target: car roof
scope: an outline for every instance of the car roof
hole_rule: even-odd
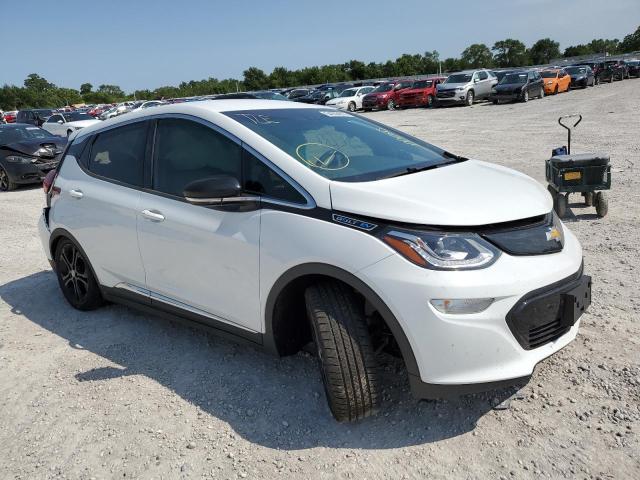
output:
[[[34,125],[26,123],[13,123],[9,124],[0,124],[0,129],[12,129],[28,127],[34,127]],[[36,127],[34,128],[38,128],[40,127]]]

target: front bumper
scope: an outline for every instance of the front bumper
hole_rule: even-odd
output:
[[[489,98],[490,101],[507,102],[518,101],[521,97],[521,92],[511,92],[509,93],[498,93],[496,94],[492,93]]]
[[[4,169],[13,182],[20,184],[36,183],[41,181],[44,179],[48,172],[57,167],[59,160],[51,160],[51,161],[36,163],[21,163],[3,162]]]
[[[362,109],[381,109],[386,108],[387,102],[392,98],[376,98],[372,100],[370,99],[364,99],[362,103]]]
[[[466,100],[467,90],[463,90],[461,91],[454,91],[453,96],[448,96],[442,95],[439,91],[436,95],[437,102],[443,104],[448,103],[453,104],[460,103],[464,103]]]
[[[579,326],[579,314],[574,318],[574,322],[558,335],[549,337],[548,342],[531,349],[524,349],[509,326],[508,316],[530,293],[569,278],[580,269],[582,262],[582,250],[575,236],[565,228],[565,245],[562,251],[554,254],[533,256],[512,256],[504,253],[490,268],[460,272],[447,272],[427,270],[410,263],[396,254],[360,271],[359,275],[374,289],[394,314],[406,334],[418,367],[419,372],[409,372],[412,389],[416,396],[429,398],[445,396],[447,391],[457,394],[490,389],[502,384],[522,381],[531,375],[537,363],[561,349],[576,337]],[[431,306],[430,298],[494,298],[494,302],[485,310],[479,313],[459,315],[441,313]]]

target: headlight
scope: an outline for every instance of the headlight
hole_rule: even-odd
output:
[[[551,81],[547,81],[547,85],[552,85],[553,83],[553,81],[549,80]]]
[[[399,230],[390,230],[382,235],[383,241],[411,262],[422,267],[437,270],[461,270],[485,268],[494,263],[500,255],[500,251],[476,234],[470,233],[454,233]]]
[[[465,87],[456,87],[456,91],[461,91],[465,90]]]
[[[5,157],[6,161],[10,162],[11,163],[19,163],[26,164],[31,163],[36,161],[36,159],[32,158],[14,155],[10,156]]]

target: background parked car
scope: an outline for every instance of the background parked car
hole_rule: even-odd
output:
[[[362,108],[366,111],[370,111],[373,109],[385,109],[392,110],[396,107],[400,93],[401,92],[411,87],[414,82],[409,80],[385,82],[379,85],[372,91],[364,96],[362,100]]]
[[[293,100],[300,97],[305,96],[312,92],[312,89],[304,88],[297,88],[290,91],[285,95],[289,100]]]
[[[353,112],[362,108],[362,100],[364,95],[373,91],[375,87],[371,86],[363,86],[361,87],[355,87],[344,90],[339,96],[326,102],[326,106],[332,106],[336,108]]]
[[[12,111],[5,111],[4,114],[4,120],[7,124],[14,123],[15,123],[18,111],[14,110]]]
[[[629,77],[629,73],[628,68],[625,61],[621,60],[608,60],[604,62],[606,67],[612,69],[613,79],[623,80]]]
[[[123,104],[121,104],[108,110],[99,115],[99,119],[102,120],[106,120],[123,114],[128,112],[129,111],[127,106]]]
[[[80,129],[101,122],[87,113],[73,112],[70,113],[56,113],[49,117],[42,126],[43,129],[54,135],[64,136],[68,137],[73,132]]]
[[[404,90],[399,93],[397,104],[399,108],[416,107],[432,107],[435,100],[437,85],[445,81],[446,77],[436,77],[427,79],[415,81],[410,88]]]
[[[565,68],[565,70],[570,76],[571,80],[570,87],[573,88],[584,88],[595,85],[595,77],[590,67],[586,66],[570,66]]]
[[[436,105],[456,104],[471,105],[477,100],[486,99],[491,95],[491,89],[498,81],[494,73],[484,68],[479,70],[469,70],[451,74],[444,82],[437,86],[436,101]]]
[[[628,61],[627,64],[629,77],[636,77],[636,78],[640,77],[640,61],[636,60],[632,61]]]
[[[37,183],[43,179],[49,171],[57,166],[67,141],[31,124],[13,124],[9,125],[0,125],[0,190],[5,191],[15,189],[21,184]]]
[[[519,101],[526,102],[531,98],[535,97],[542,98],[545,94],[543,82],[542,78],[539,72],[535,70],[524,70],[506,74],[502,79],[492,90],[490,100],[495,104],[506,101]]]
[[[569,91],[571,80],[570,75],[563,69],[548,69],[540,71],[540,75],[543,80],[545,94],[550,95]]]
[[[314,90],[309,94],[302,97],[295,98],[293,101],[301,103],[314,104],[324,105],[328,101],[335,98],[339,95],[338,91],[334,89],[329,90]]]
[[[18,111],[15,122],[18,123],[29,124],[37,126],[41,126],[45,122],[47,118],[51,116],[53,112],[51,109],[29,109],[27,110],[22,110]]]

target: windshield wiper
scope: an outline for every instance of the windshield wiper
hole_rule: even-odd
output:
[[[404,170],[387,175],[380,178],[381,179],[395,178],[396,177],[407,175],[424,171],[434,169],[453,164],[468,160],[467,158],[460,156],[454,154],[446,151],[442,151],[442,156],[451,160],[442,163],[429,165],[422,167],[406,167]]]

